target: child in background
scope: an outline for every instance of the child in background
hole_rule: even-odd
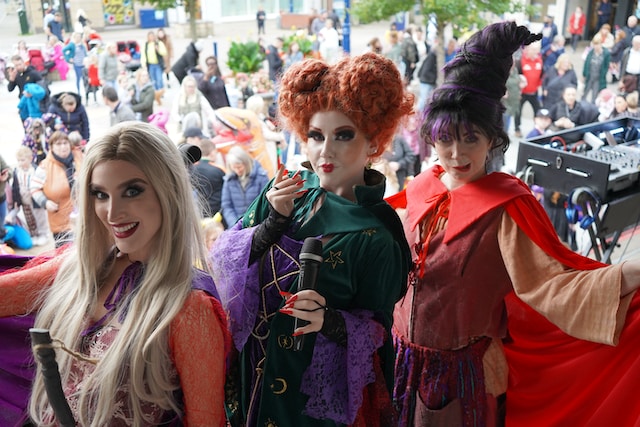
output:
[[[68,134],[68,138],[71,145],[72,150],[75,150],[84,151],[87,141],[85,141],[79,131],[73,131]]]
[[[20,146],[16,152],[17,166],[13,172],[12,192],[13,204],[12,208],[17,211],[21,208],[23,213],[26,224],[34,246],[40,246],[44,245],[48,242],[49,229],[46,211],[44,207],[38,206],[33,201],[29,188],[29,183],[35,171],[32,161],[33,157],[32,150],[26,146]]]
[[[97,55],[90,55],[87,59],[87,65],[85,68],[87,74],[85,82],[86,105],[89,106],[89,93],[93,93],[94,101],[95,104],[98,104],[97,99],[97,92],[100,87],[100,82],[98,65],[99,61]]]
[[[201,223],[203,231],[205,242],[206,249],[210,251],[214,243],[220,235],[224,230],[224,226],[222,222],[222,215],[218,212],[212,217],[202,219]]]

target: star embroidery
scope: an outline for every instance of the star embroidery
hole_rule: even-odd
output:
[[[377,232],[376,231],[375,229],[366,229],[361,232],[364,234],[365,234],[370,237]]]
[[[345,262],[340,258],[342,251],[339,251],[335,252],[330,250],[330,254],[329,258],[324,261],[327,263],[332,264],[332,268],[335,269],[337,265],[338,264],[342,264]]]

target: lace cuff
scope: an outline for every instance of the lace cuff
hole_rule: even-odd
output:
[[[325,337],[343,347],[347,347],[347,335],[346,324],[344,319],[340,312],[326,306],[324,314],[324,320],[323,325],[320,331]]]
[[[265,220],[259,225],[258,225],[253,237],[251,244],[251,251],[249,261],[251,263],[260,258],[271,245],[277,242],[286,231],[291,221],[291,217],[286,217],[277,212],[272,206],[269,206],[269,214]]]

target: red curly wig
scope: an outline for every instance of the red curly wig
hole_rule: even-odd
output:
[[[323,111],[338,111],[346,115],[366,136],[377,148],[372,157],[376,157],[382,154],[390,143],[402,118],[413,112],[413,95],[405,91],[403,81],[397,68],[392,61],[373,52],[353,57],[346,57],[336,64],[331,66],[321,60],[310,59],[292,65],[282,77],[278,96],[279,113],[288,128],[295,133],[302,141],[306,141],[310,120],[315,113]]]

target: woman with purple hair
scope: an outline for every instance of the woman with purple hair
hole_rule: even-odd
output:
[[[506,395],[506,423],[513,425],[628,425],[639,417],[638,405],[611,393],[612,386],[625,397],[635,395],[624,373],[631,372],[628,359],[615,361],[619,371],[607,372],[609,383],[599,382],[584,372],[599,372],[605,357],[637,358],[637,351],[628,350],[635,340],[624,339],[625,330],[638,324],[633,293],[640,285],[640,262],[629,262],[608,266],[573,253],[561,244],[541,205],[521,180],[500,172],[486,172],[494,152],[505,151],[510,141],[503,128],[503,97],[514,51],[541,38],[524,27],[507,21],[488,26],[471,37],[445,68],[445,82],[435,90],[422,120],[421,137],[436,150],[440,163],[417,176],[408,186],[389,201],[396,208],[405,208],[404,227],[414,263],[406,296],[396,305],[393,328],[396,353],[394,402],[400,413],[400,426],[496,426],[505,422],[504,403]]]

